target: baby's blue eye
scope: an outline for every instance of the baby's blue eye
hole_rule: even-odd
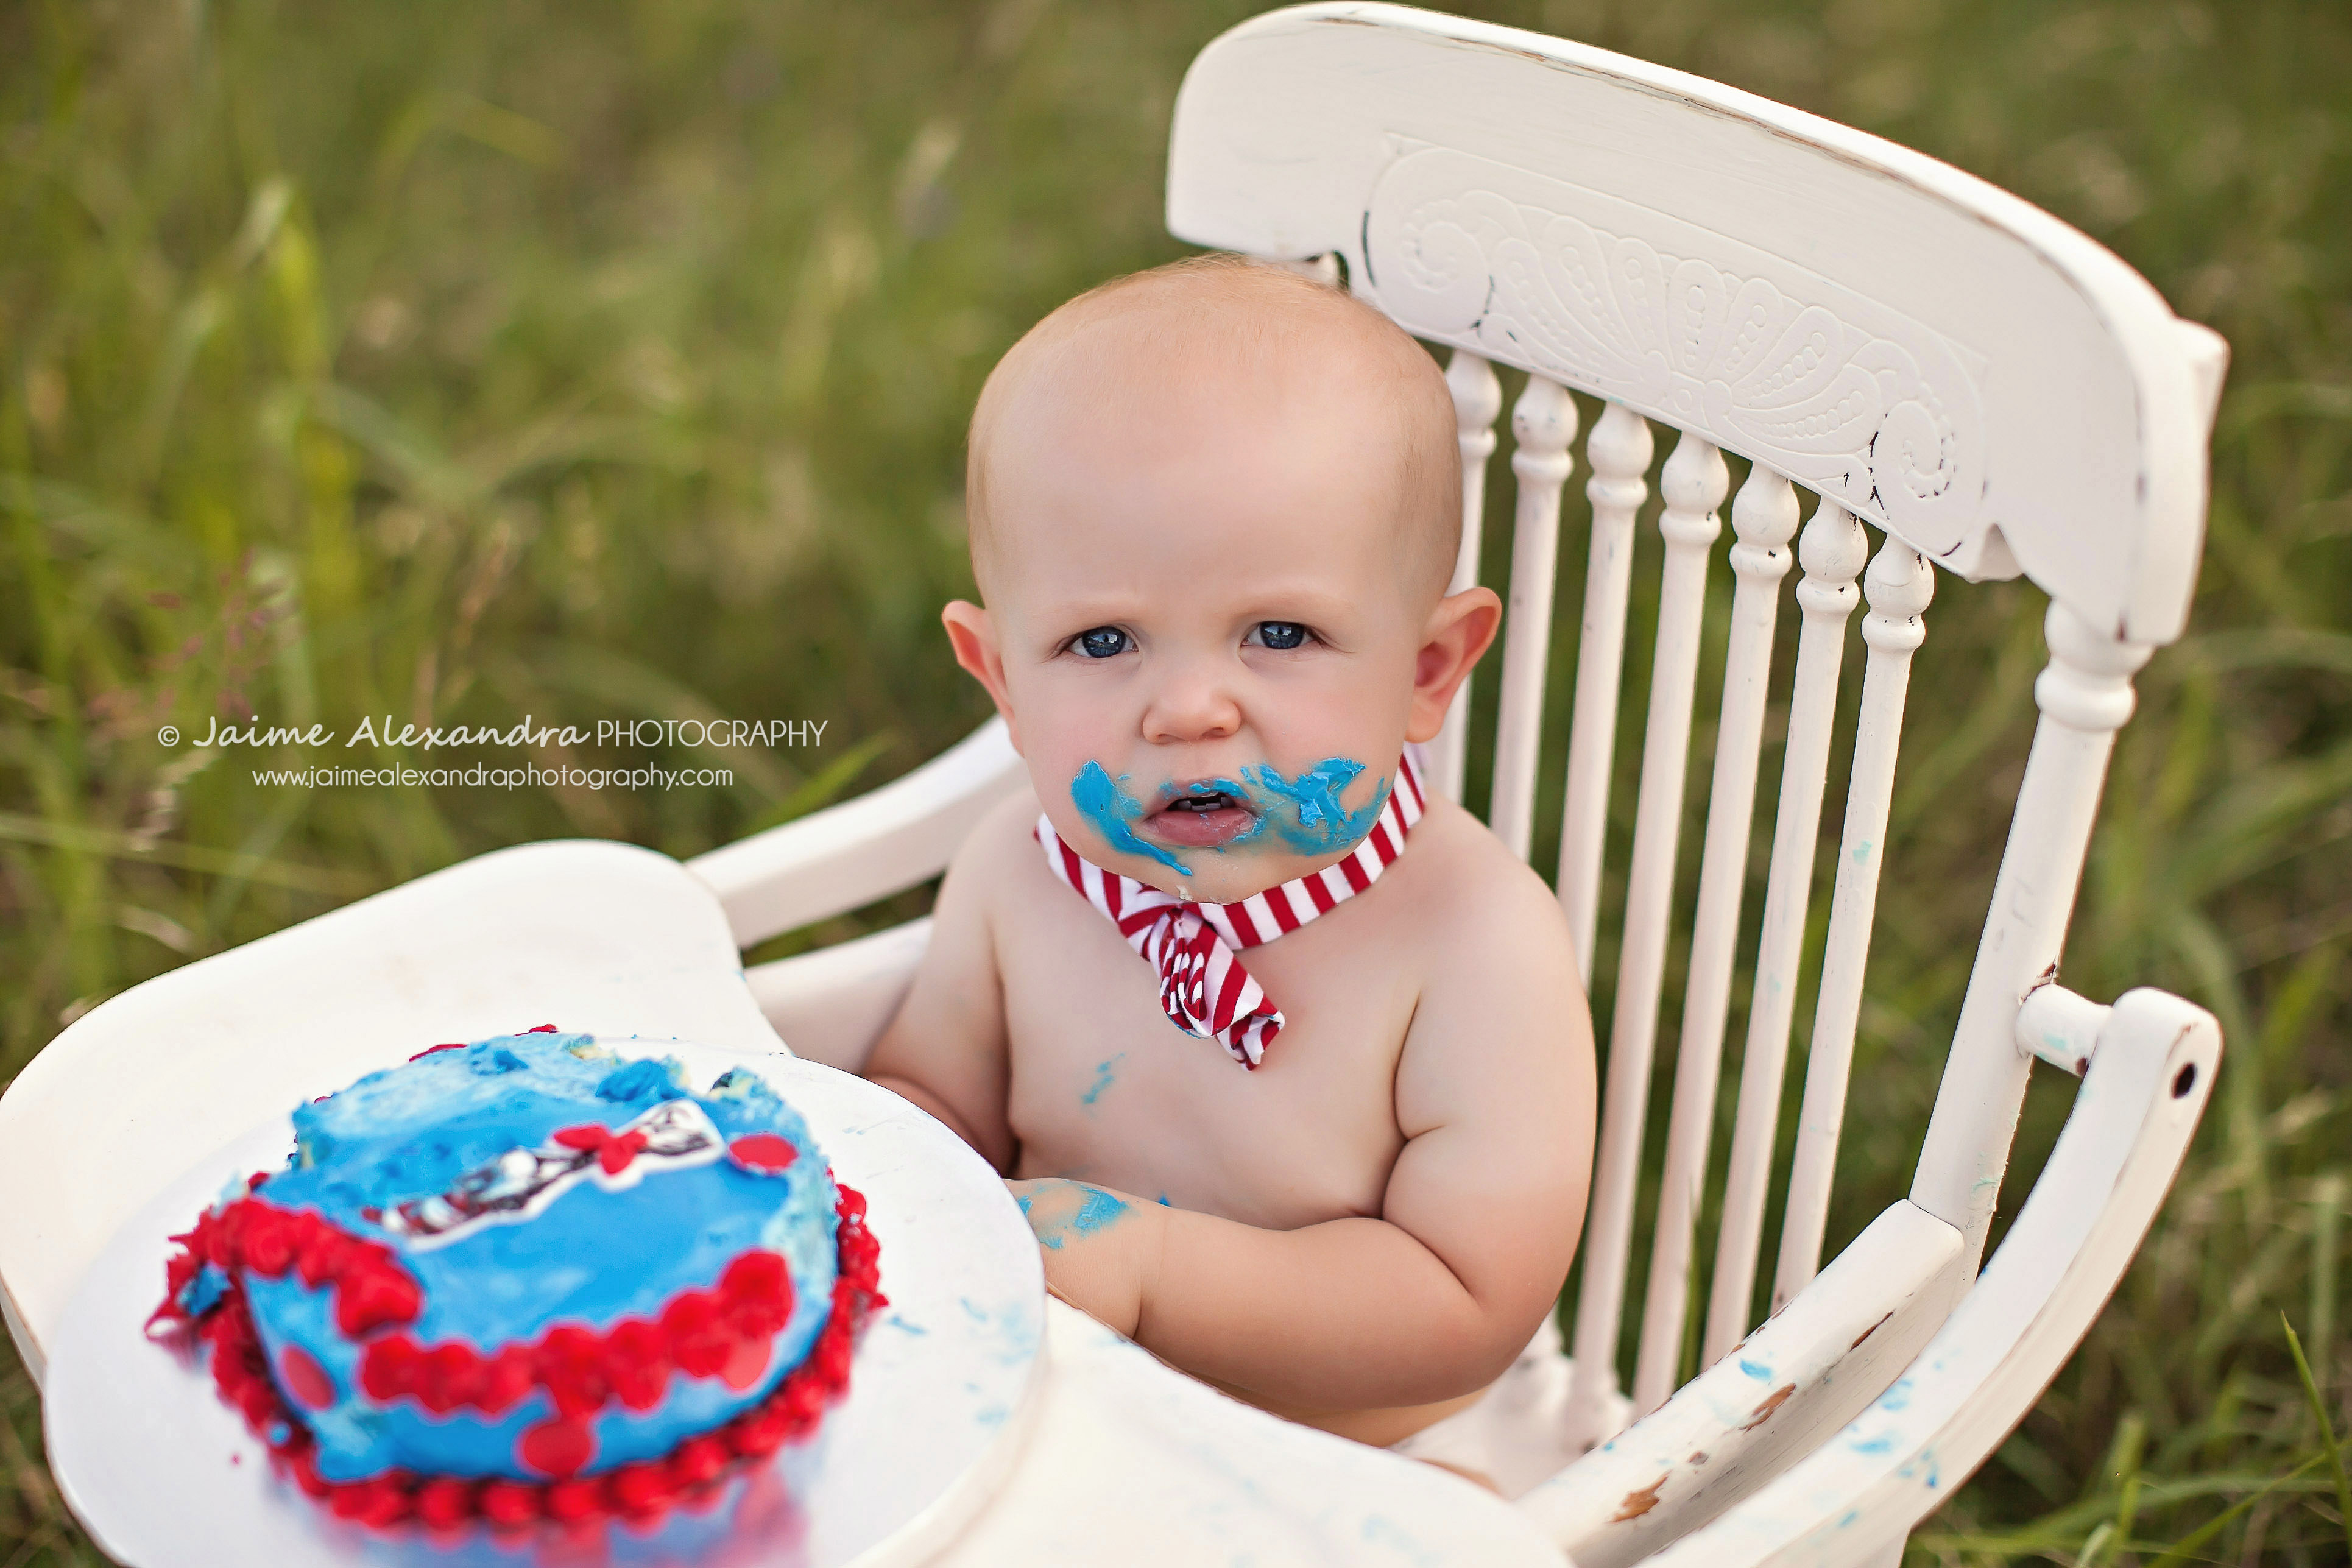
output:
[[[1127,634],[1114,627],[1097,627],[1080,634],[1076,644],[1077,649],[1091,658],[1108,658],[1126,651],[1130,645]]]
[[[1309,635],[1307,628],[1299,623],[1270,621],[1260,623],[1254,628],[1253,639],[1267,648],[1279,650],[1295,649],[1304,645]]]

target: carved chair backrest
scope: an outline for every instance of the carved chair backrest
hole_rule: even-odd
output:
[[[1636,529],[1659,420],[1677,434],[1661,475],[1664,569],[1607,1048],[1600,1150],[1573,1335],[1579,1419],[1596,1434],[1622,1420],[1615,1371],[1669,939],[1679,922],[1690,944],[1673,1094],[1632,1394],[1635,1414],[1661,1404],[1677,1381],[1731,992],[1780,602],[1796,549],[1798,643],[1744,1054],[1699,1359],[1709,1364],[1748,1331],[1848,626],[1862,600],[1865,674],[1772,1296],[1775,1308],[1818,1272],[1911,665],[1940,567],[1969,580],[2026,575],[2050,594],[2050,663],[2035,689],[2042,716],[1911,1199],[1966,1232],[1973,1272],[2031,1062],[2012,1037],[2020,999],[2058,958],[2115,731],[2131,713],[2130,674],[2183,627],[2202,531],[2206,441],[2225,352],[2116,258],[2042,212],[1934,160],[1733,89],[1579,45],[1391,5],[1330,3],[1266,14],[1213,41],[1189,70],[1174,112],[1168,225],[1180,238],[1337,275],[1418,337],[1445,347],[1465,464],[1465,535],[1454,586],[1475,583],[1503,364],[1529,373],[1510,416],[1517,489],[1488,821],[1523,858],[1531,847],[1559,520],[1580,417],[1570,389],[1605,400],[1584,445],[1591,531],[1576,657],[1557,888],[1591,984]],[[1711,561],[1728,486],[1726,450],[1754,464],[1731,507],[1734,590],[1696,903],[1677,910],[1675,874]],[[1441,784],[1459,795],[1466,755],[1466,693],[1435,747]],[[1800,485],[1822,498],[1799,538]]]

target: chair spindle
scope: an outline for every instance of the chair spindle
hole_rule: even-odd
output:
[[[1847,621],[1860,596],[1855,583],[1868,559],[1868,535],[1844,507],[1823,497],[1800,543],[1805,575],[1795,594],[1802,616],[1770,864],[1750,1000],[1739,1089],[1700,1365],[1710,1365],[1747,1334],[1813,870]]]
[[[2033,689],[2041,712],[1983,931],[1915,1176],[1910,1200],[1964,1231],[1963,1263],[1952,1288],[1974,1277],[1982,1252],[2032,1059],[2016,1043],[2013,1025],[2023,997],[2045,971],[2055,974],[2116,731],[2137,706],[2130,677],[2151,658],[2151,645],[2123,642],[2055,599],[2043,620],[2051,657]]]
[[[1733,502],[1734,543],[1728,554],[1736,578],[1713,773],[1675,1078],[1673,1100],[1633,1395],[1637,1418],[1662,1405],[1677,1384],[1689,1289],[1693,1233],[1703,1199],[1747,866],[1780,584],[1792,563],[1788,546],[1800,522],[1799,501],[1788,479],[1756,465]]]
[[[1926,637],[1923,616],[1934,594],[1933,569],[1924,557],[1890,535],[1867,569],[1864,587],[1870,608],[1861,626],[1868,653],[1819,994],[1771,1300],[1775,1313],[1818,1273],[1873,927],[1912,657]]]
[[[1535,788],[1549,654],[1561,492],[1574,464],[1570,447],[1577,430],[1578,412],[1566,388],[1542,375],[1531,375],[1512,413],[1517,498],[1493,787],[1488,820],[1493,830],[1523,862],[1530,853]]]
[[[1447,590],[1450,595],[1478,583],[1487,460],[1497,445],[1494,426],[1501,409],[1501,388],[1489,361],[1479,355],[1456,348],[1449,358],[1444,376],[1455,410],[1462,473],[1462,525],[1455,565]],[[1435,785],[1446,797],[1460,801],[1465,784],[1472,680],[1466,678],[1454,694],[1440,733],[1428,747]]]
[[[1580,642],[1556,890],[1569,920],[1582,984],[1590,991],[1619,702],[1636,517],[1649,492],[1645,478],[1654,454],[1652,429],[1645,419],[1620,404],[1608,403],[1586,441],[1586,459],[1591,474],[1585,487],[1591,510],[1590,550]]]
[[[1658,625],[1593,1193],[1576,1323],[1570,1422],[1583,1433],[1601,1424],[1616,1391],[1615,1363],[1654,1046],[1667,945],[1710,547],[1721,530],[1717,510],[1727,491],[1727,470],[1716,446],[1685,431],[1663,470],[1660,530],[1665,542]]]

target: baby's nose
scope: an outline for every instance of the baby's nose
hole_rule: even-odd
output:
[[[1241,727],[1239,702],[1227,686],[1206,671],[1172,671],[1158,686],[1142,719],[1143,739],[1155,743],[1183,743],[1230,737]]]

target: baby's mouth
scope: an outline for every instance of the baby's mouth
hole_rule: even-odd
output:
[[[1234,792],[1212,786],[1182,786],[1162,805],[1144,817],[1142,825],[1157,838],[1172,845],[1197,847],[1219,847],[1245,836],[1258,826],[1257,815],[1244,797]]]

